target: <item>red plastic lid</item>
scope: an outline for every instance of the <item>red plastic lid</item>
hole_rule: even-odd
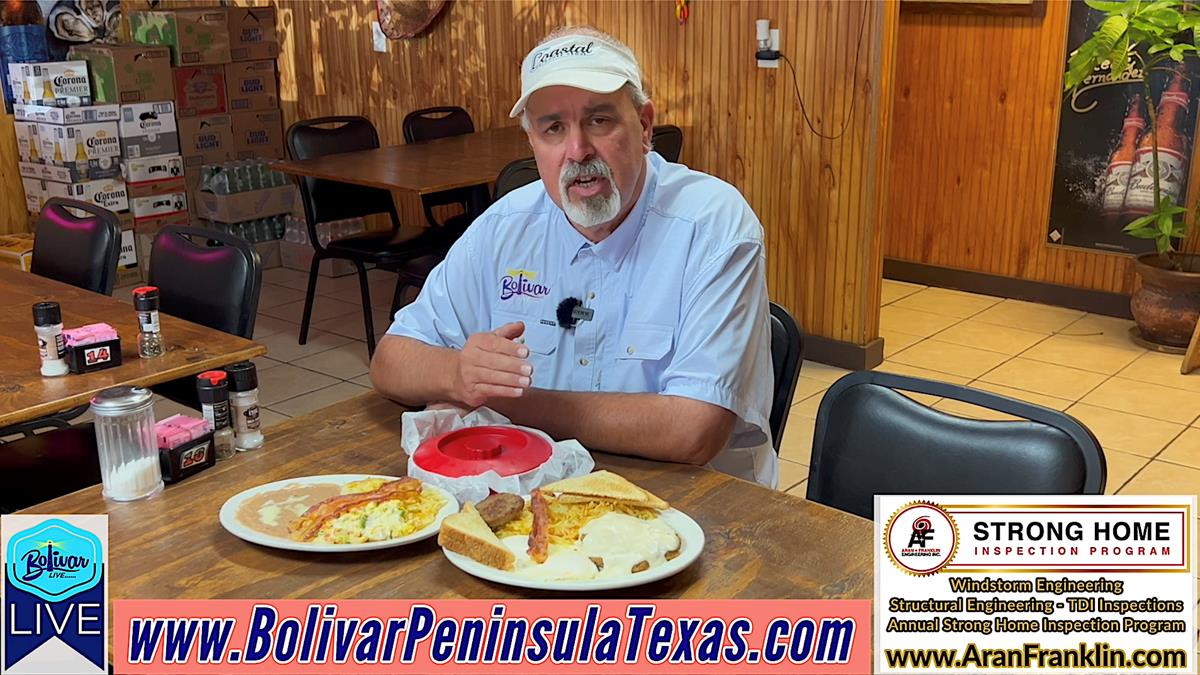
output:
[[[551,444],[543,437],[521,429],[497,426],[483,426],[456,430],[427,440],[414,453],[413,460],[422,470],[452,478],[477,475],[492,469],[501,476],[517,475],[532,470],[545,463],[551,456],[553,449]]]

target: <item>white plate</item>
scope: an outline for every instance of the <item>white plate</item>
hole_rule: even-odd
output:
[[[674,509],[667,509],[660,514],[660,518],[677,532],[682,541],[681,554],[660,566],[623,576],[584,580],[549,581],[530,578],[516,573],[487,566],[465,556],[443,549],[443,553],[451,563],[466,573],[492,582],[531,589],[542,590],[583,592],[627,588],[641,585],[669,577],[683,570],[698,558],[703,549],[705,541],[704,531],[697,522],[684,513]]]
[[[432,491],[445,499],[446,503],[428,526],[403,537],[382,541],[353,544],[332,544],[296,541],[288,538],[274,537],[252,529],[238,521],[236,515],[239,508],[245,500],[263,492],[277,489],[290,485],[321,483],[333,483],[341,485],[354,481],[376,478],[398,479],[390,476],[349,474],[309,476],[282,480],[248,489],[228,499],[220,509],[219,518],[223,527],[232,534],[247,541],[265,546],[289,550],[313,552],[348,552],[373,550],[398,546],[426,539],[436,535],[444,518],[458,511],[459,505],[455,497],[441,488],[423,483],[423,489]]]

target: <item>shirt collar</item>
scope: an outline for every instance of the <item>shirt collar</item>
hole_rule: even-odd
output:
[[[613,233],[599,243],[592,243],[572,226],[561,209],[557,210],[561,227],[566,229],[565,242],[568,256],[573,263],[583,249],[591,248],[594,254],[615,271],[620,269],[622,262],[636,240],[645,222],[657,185],[657,165],[655,153],[650,153],[646,159],[647,171],[638,201],[622,223]]]

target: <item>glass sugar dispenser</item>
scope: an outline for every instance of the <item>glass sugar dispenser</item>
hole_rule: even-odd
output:
[[[93,413],[104,497],[116,501],[132,501],[153,496],[164,488],[156,437],[152,393],[147,389],[136,387],[117,387],[103,390],[91,399],[90,409]]]

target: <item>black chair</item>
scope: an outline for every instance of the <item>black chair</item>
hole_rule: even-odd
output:
[[[450,226],[463,228],[488,207],[488,191],[486,185],[473,186],[448,190],[421,196],[426,218],[430,226]],[[472,119],[467,111],[457,106],[440,106],[426,108],[414,111],[405,116],[402,124],[405,143],[415,143],[472,133],[476,130]],[[447,218],[445,222],[439,222],[432,212],[433,207],[459,204],[463,209],[463,213]]]
[[[774,395],[770,412],[769,422],[775,451],[779,451],[803,360],[803,341],[802,334],[795,320],[787,310],[778,304],[770,302],[771,341],[770,345],[774,379]]]
[[[1106,464],[1103,451],[1094,435],[1075,419],[1059,411],[963,386],[880,372],[862,371],[845,375],[830,388],[821,401],[816,422],[807,492],[807,498],[866,518],[873,518],[873,497],[877,494],[1103,494],[1106,478]],[[988,421],[963,418],[924,406],[899,392],[915,392],[961,401],[1022,418],[1017,421]]]
[[[261,287],[262,262],[254,246],[235,235],[207,229],[170,226],[162,229],[153,240],[150,254],[148,284],[159,288],[159,307],[163,313],[248,339],[252,339]],[[185,377],[153,386],[154,392],[189,407],[199,408],[194,377]]]
[[[104,295],[112,295],[121,244],[121,235],[119,221],[114,213],[90,203],[60,198],[51,198],[45,203],[36,225],[31,267],[32,273]],[[80,217],[67,210],[72,209],[86,214]]]
[[[532,158],[527,158],[512,161],[502,169],[495,182],[494,199],[497,200],[512,191],[523,186],[540,180],[540,175],[536,165],[536,161]]]
[[[444,254],[464,228],[460,227],[434,228],[412,238],[400,235],[400,220],[389,190],[309,177],[300,177],[298,183],[305,211],[309,237],[314,253],[310,268],[299,338],[300,345],[307,342],[320,262],[326,259],[345,259],[355,264],[359,278],[368,351],[373,356],[375,341],[369,286],[366,271],[367,264],[400,272],[411,262],[429,255]],[[331,154],[379,148],[379,136],[370,121],[359,116],[333,116],[300,121],[290,126],[285,135],[291,159],[302,160]],[[377,213],[388,213],[392,222],[392,229],[384,232],[370,232],[321,244],[317,235],[316,223],[373,215]]]
[[[652,141],[653,149],[669,162],[675,163],[679,162],[683,143],[683,136],[682,131],[679,127],[672,125],[662,125],[653,127],[652,134]]]

